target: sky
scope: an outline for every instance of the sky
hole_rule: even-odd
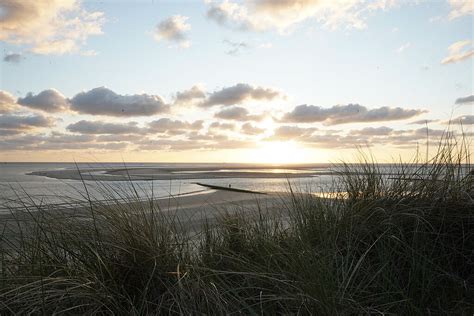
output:
[[[406,1],[398,0],[239,0],[171,1],[149,0],[99,1],[59,0],[1,0],[0,5],[0,161],[189,162],[314,163],[354,161],[360,148],[384,163],[395,160],[411,161],[418,149],[426,150],[426,143],[433,145],[447,132],[472,139],[474,118],[473,59],[474,55],[473,30],[474,2],[467,0]]]

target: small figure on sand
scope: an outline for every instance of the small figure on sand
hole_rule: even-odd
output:
[[[231,184],[229,184],[228,187],[231,188]]]

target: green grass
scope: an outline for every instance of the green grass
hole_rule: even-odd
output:
[[[381,173],[381,166],[364,156],[361,164],[346,164],[334,184],[334,191],[341,192],[328,199],[291,191],[291,198],[282,200],[280,212],[271,212],[264,207],[258,207],[252,216],[242,212],[223,212],[217,222],[208,221],[198,233],[189,229],[173,213],[157,209],[151,198],[149,203],[139,203],[134,188],[121,194],[130,204],[115,203],[105,205],[91,199],[86,216],[72,216],[74,210],[50,205],[36,205],[31,201],[24,201],[24,211],[12,213],[12,220],[4,221],[0,253],[0,314],[94,314],[139,315],[162,313],[183,314],[398,314],[403,315],[474,314],[474,177],[466,175],[471,170],[468,144],[445,140],[434,158],[423,163],[401,164],[393,170],[398,176],[387,177]],[[104,192],[112,196],[111,188],[103,185]]]

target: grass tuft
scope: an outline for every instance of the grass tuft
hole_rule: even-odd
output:
[[[197,228],[182,221],[176,212],[159,209],[151,196],[147,202],[140,200],[136,186],[118,193],[104,183],[102,194],[113,201],[106,204],[88,195],[88,206],[38,205],[31,201],[16,201],[24,206],[1,218],[0,255],[0,314],[94,314],[139,315],[161,313],[192,314],[355,314],[370,313],[393,314],[473,314],[474,307],[474,185],[468,144],[448,138],[444,140],[434,157],[428,161],[414,160],[411,164],[380,165],[365,155],[360,164],[344,164],[336,178],[333,195],[319,196],[294,191],[290,186],[290,194],[283,196],[278,211],[259,204],[252,213],[241,210],[223,210],[217,219],[209,219]]]

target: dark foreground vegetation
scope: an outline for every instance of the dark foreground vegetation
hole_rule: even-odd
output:
[[[0,314],[92,314],[143,315],[160,313],[185,314],[315,314],[319,315],[380,313],[405,315],[474,314],[474,177],[467,175],[470,171],[468,145],[445,142],[435,158],[423,164],[399,166],[393,169],[397,176],[384,176],[377,164],[367,161],[361,165],[348,165],[334,184],[339,193],[330,199],[294,193],[291,199],[282,201],[281,217],[262,208],[256,209],[254,218],[237,213],[222,215],[217,224],[208,224],[199,232],[186,230],[186,225],[154,208],[152,203],[117,204],[110,206],[91,203],[87,217],[61,216],[62,210],[42,205],[26,206],[13,225],[4,225],[0,253]]]

